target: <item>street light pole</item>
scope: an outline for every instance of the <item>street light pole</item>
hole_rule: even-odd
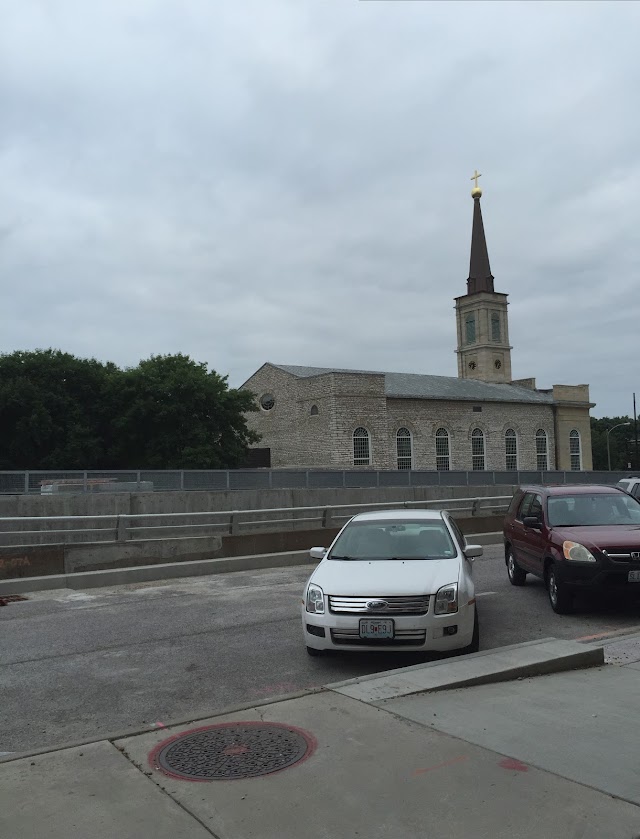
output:
[[[608,470],[610,473],[611,469],[610,446],[610,441],[609,436],[612,431],[619,427],[628,426],[632,424],[629,422],[625,422],[616,425],[606,431],[607,448]]]

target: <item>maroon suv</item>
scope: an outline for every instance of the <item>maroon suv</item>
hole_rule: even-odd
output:
[[[512,499],[504,524],[505,559],[510,581],[515,586],[524,585],[528,572],[545,579],[551,605],[555,613],[566,614],[572,610],[576,592],[606,589],[622,593],[640,592],[640,502],[618,487],[585,485],[581,486],[527,486],[519,488]]]

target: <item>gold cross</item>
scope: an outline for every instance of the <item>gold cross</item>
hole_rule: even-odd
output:
[[[474,176],[471,177],[471,180],[475,180],[475,188],[478,188],[478,178],[481,177],[481,174],[477,172],[477,168],[474,172]]]

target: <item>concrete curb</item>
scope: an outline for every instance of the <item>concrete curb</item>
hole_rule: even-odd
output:
[[[77,590],[197,576],[203,576],[241,571],[308,565],[310,570],[315,563],[310,561],[308,550],[287,552],[169,563],[34,577],[23,577],[5,580],[0,580],[0,596],[66,588]],[[480,544],[484,546],[498,545],[502,539],[502,532],[471,534],[466,537],[470,544]]]
[[[207,713],[200,713],[196,716],[171,720],[163,724],[162,728],[152,724],[134,727],[114,733],[108,733],[98,738],[85,738],[73,741],[69,741],[42,749],[0,754],[0,765],[28,757],[34,757],[75,748],[101,742],[113,742],[155,732],[167,730],[218,717],[226,716],[255,708],[259,708],[293,700],[314,694],[326,692],[326,687],[317,687],[249,702],[241,703],[231,706],[219,711],[211,711]]]
[[[200,713],[196,716],[166,721],[161,729],[152,724],[140,726],[104,735],[98,738],[88,738],[67,742],[42,749],[0,755],[0,765],[25,758],[66,750],[99,742],[113,742],[136,736],[187,725],[248,710],[285,702],[328,691],[335,691],[368,704],[385,703],[381,699],[368,700],[355,692],[370,683],[389,682],[402,678],[409,679],[414,674],[425,674],[443,667],[437,687],[420,687],[400,693],[396,692],[384,697],[390,699],[406,695],[437,690],[452,689],[515,679],[521,677],[585,668],[604,664],[604,651],[602,647],[589,647],[583,643],[547,638],[539,640],[496,648],[457,658],[419,664],[385,672],[382,676],[378,673],[255,701],[242,703],[219,710]],[[487,659],[522,654],[529,648],[551,645],[577,645],[581,650],[553,656],[548,654],[534,663],[522,663],[506,668],[504,664],[486,668],[483,674],[462,678],[451,674],[449,667],[473,668],[474,663]]]
[[[584,643],[549,638],[458,657],[398,670],[327,685],[328,689],[369,704],[379,704],[402,696],[461,688],[604,665],[604,647],[588,645]]]
[[[296,566],[309,563],[311,570],[308,551],[295,551],[290,552],[205,560],[199,560],[93,571],[35,577],[25,577],[0,581],[0,596],[6,595],[65,588],[75,590],[198,576],[202,576],[240,571]]]

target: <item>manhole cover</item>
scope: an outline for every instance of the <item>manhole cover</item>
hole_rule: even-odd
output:
[[[294,727],[273,723],[244,722],[214,725],[181,734],[159,744],[150,755],[151,765],[174,778],[199,781],[244,779],[274,773],[294,765],[309,757],[315,749],[316,742],[312,735]]]

